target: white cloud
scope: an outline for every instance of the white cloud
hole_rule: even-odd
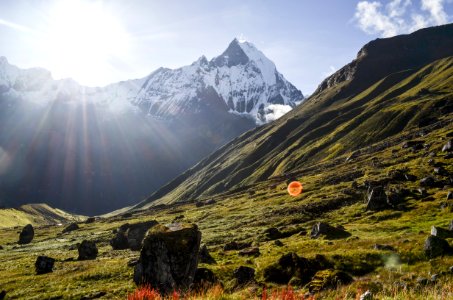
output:
[[[287,105],[275,104],[270,104],[265,110],[265,118],[267,122],[270,122],[276,120],[288,112],[292,110],[291,106]]]
[[[446,0],[421,0],[416,3],[411,0],[391,0],[385,5],[377,1],[361,1],[357,4],[354,18],[360,29],[369,34],[378,34],[383,37],[388,37],[404,33],[408,33],[425,27],[444,24],[448,22],[450,18],[445,11],[444,6]]]

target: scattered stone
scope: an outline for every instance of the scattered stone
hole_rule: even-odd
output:
[[[35,267],[36,273],[37,275],[49,273],[53,271],[53,267],[54,265],[55,259],[45,256],[38,256],[38,257],[35,263]]]
[[[85,222],[85,224],[90,224],[95,222],[96,220],[96,218],[94,217],[88,217]]]
[[[436,236],[443,239],[449,238],[453,238],[453,231],[449,230],[450,229],[445,229],[440,227],[432,226],[431,229],[431,235]]]
[[[326,223],[320,222],[319,222],[313,226],[310,234],[311,238],[317,238],[321,236],[323,236],[328,239],[332,239],[343,238],[349,237],[351,234],[345,231],[343,228],[339,227],[334,227]]]
[[[421,150],[419,149],[423,149],[423,147],[424,141],[415,141],[411,140],[413,141],[407,141],[403,143],[402,147],[403,149],[410,148],[414,151]]]
[[[114,250],[121,250],[128,249],[129,247],[129,243],[125,232],[123,231],[117,230],[116,234],[109,242],[113,249]]]
[[[321,256],[316,258],[317,262],[316,264],[303,257],[299,257],[297,254],[290,252],[280,257],[277,263],[272,264],[263,269],[263,276],[266,282],[271,282],[279,284],[288,284],[292,278],[298,278],[300,285],[307,283],[315,273],[320,265],[325,265]]]
[[[252,256],[256,257],[260,255],[260,251],[258,247],[251,247],[253,248],[248,248],[241,250],[240,250],[238,254],[241,256]]]
[[[245,266],[241,266],[236,269],[235,269],[233,274],[235,279],[236,279],[237,285],[241,286],[254,281],[255,271],[253,268]]]
[[[201,263],[212,264],[216,264],[216,263],[215,259],[211,256],[208,250],[206,245],[205,244],[201,246],[199,253],[199,262]]]
[[[430,235],[425,241],[424,248],[425,254],[428,258],[432,258],[436,257],[441,256],[450,252],[450,247],[447,241],[443,239],[436,236]]]
[[[453,198],[453,192],[451,191],[450,190],[447,194],[447,198],[446,196],[447,200],[452,200]]]
[[[378,187],[371,188],[368,190],[367,197],[367,203],[366,210],[378,211],[392,207],[391,206],[389,200],[387,196],[383,187],[381,186],[376,186]]]
[[[368,289],[364,294],[360,295],[360,300],[371,300],[373,299],[373,295],[372,294]]]
[[[420,180],[420,186],[433,187],[437,186],[436,185],[436,182],[434,178],[430,176],[423,178]]]
[[[433,274],[430,279],[431,282],[434,283],[439,279],[439,274]]]
[[[395,248],[389,245],[377,244],[375,244],[373,248],[376,250],[388,251],[392,251],[395,252],[396,250]]]
[[[448,174],[444,168],[442,167],[436,167],[433,169],[433,173],[437,175],[448,175]]]
[[[274,242],[274,246],[275,245],[279,247],[281,247],[285,245],[279,240],[275,240]]]
[[[442,152],[451,152],[453,150],[452,141],[453,140],[449,140],[442,148]]]
[[[32,225],[30,224],[29,224],[25,226],[20,233],[18,244],[27,244],[31,242],[33,240],[34,236],[34,229]]]
[[[340,285],[348,284],[353,281],[352,277],[346,273],[342,271],[330,269],[318,271],[308,285],[309,292],[319,292],[319,291],[332,288],[333,289],[337,288]]]
[[[63,229],[62,233],[67,233],[72,231],[80,229],[79,228],[79,227],[77,223],[72,223],[70,224],[66,227]]]
[[[6,296],[6,291],[2,290],[0,293],[0,300],[3,300]]]
[[[273,240],[281,238],[281,233],[279,229],[274,227],[270,227],[272,228],[269,228],[264,231],[265,237],[269,240]]]
[[[193,282],[197,267],[199,250],[201,238],[201,233],[196,225],[192,224],[175,223],[167,226],[159,225],[154,226],[147,234],[143,241],[143,245],[138,263],[135,267],[134,274],[134,282],[138,285],[147,284],[158,289],[163,294],[167,294],[175,290],[183,290],[188,289]]]
[[[421,277],[419,277],[416,279],[416,283],[419,285],[424,286],[429,284],[430,282],[427,278]]]
[[[193,283],[193,289],[198,290],[206,289],[212,286],[218,282],[218,280],[212,270],[205,268],[197,268],[194,278]]]
[[[251,247],[252,243],[250,242],[239,242],[233,241],[224,245],[223,249],[224,251],[235,250],[240,250]]]
[[[133,267],[137,265],[139,260],[137,258],[133,258],[129,260],[127,264],[128,267]]]
[[[83,240],[81,244],[78,245],[78,254],[79,252],[78,260],[91,260],[96,259],[98,252],[95,242],[91,241]]]

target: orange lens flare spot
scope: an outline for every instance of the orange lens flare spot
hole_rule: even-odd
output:
[[[292,196],[297,196],[301,194],[303,190],[303,187],[301,183],[297,181],[294,181],[289,184],[287,189],[289,194]]]

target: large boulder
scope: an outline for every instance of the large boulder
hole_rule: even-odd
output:
[[[27,224],[22,230],[20,234],[18,243],[21,244],[26,244],[30,243],[33,239],[34,237],[34,229],[32,225],[31,224]]]
[[[145,236],[147,231],[159,222],[152,220],[150,221],[142,222],[131,224],[127,223],[122,225],[117,229],[114,237],[110,240],[110,244],[114,250],[130,249],[134,251],[140,251],[143,244],[143,240]]]
[[[78,254],[79,252],[78,260],[91,260],[96,259],[98,252],[97,246],[96,246],[95,242],[91,241],[83,240],[81,244],[78,245]]]
[[[425,240],[424,249],[425,253],[428,258],[433,258],[435,257],[442,256],[451,252],[451,249],[447,241],[441,238],[436,236],[431,235]]]
[[[201,233],[196,225],[190,224],[175,223],[167,226],[157,225],[150,229],[143,241],[143,245],[138,263],[135,267],[134,274],[134,282],[138,285],[147,284],[154,288],[158,289],[162,294],[167,294],[175,290],[183,290],[188,289],[193,282],[198,262],[198,256],[201,238]]]
[[[345,238],[350,236],[351,234],[347,232],[341,227],[335,227],[323,222],[319,222],[314,225],[313,226],[310,234],[311,238],[318,238],[322,236],[323,236],[327,239],[332,239]]]
[[[383,210],[386,209],[391,208],[391,204],[383,187],[381,186],[375,186],[377,187],[369,188],[369,189],[367,193],[367,203],[366,210],[377,211]]]
[[[76,230],[80,229],[79,228],[78,224],[76,223],[72,223],[70,224],[66,227],[63,229],[62,233],[65,233],[70,232]]]
[[[44,274],[49,273],[53,271],[53,267],[54,265],[55,259],[45,256],[38,256],[37,261],[36,259],[35,266],[36,274]]]

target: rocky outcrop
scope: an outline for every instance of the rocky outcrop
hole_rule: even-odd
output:
[[[193,282],[198,262],[198,256],[201,238],[201,233],[196,225],[176,223],[167,226],[159,225],[154,226],[147,234],[143,242],[143,246],[140,255],[139,261],[134,270],[134,281],[137,285],[142,284],[148,284],[154,288],[158,289],[162,294],[167,294],[175,290],[183,290],[188,289]]]
[[[33,239],[34,237],[34,229],[32,225],[31,224],[27,224],[22,230],[20,234],[18,243],[21,244],[26,244],[30,243]]]

